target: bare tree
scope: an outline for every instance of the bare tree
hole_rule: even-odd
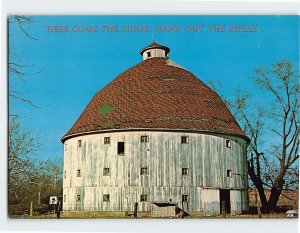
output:
[[[298,183],[297,177],[292,177],[294,171],[298,170],[298,165],[296,162],[299,157],[298,151],[299,147],[299,84],[299,74],[295,72],[291,63],[287,61],[281,61],[272,65],[271,69],[267,69],[263,67],[256,70],[256,75],[253,79],[262,90],[272,96],[271,102],[264,109],[263,116],[268,120],[267,125],[271,136],[268,150],[264,152],[259,151],[258,143],[256,138],[257,134],[252,134],[256,137],[250,145],[250,149],[253,157],[250,157],[248,169],[249,176],[258,190],[261,199],[263,212],[267,213],[276,211],[277,202],[283,189],[296,182]],[[263,189],[263,185],[268,186],[271,190],[269,199],[267,201]],[[260,163],[262,159],[265,165],[265,169],[268,173],[262,179],[261,172],[263,168]],[[248,125],[251,131],[251,124]],[[254,129],[259,128],[254,126]]]
[[[13,50],[15,50],[15,46],[13,44],[9,43],[8,56],[9,60],[8,62],[8,66],[9,78],[15,77],[19,79],[20,81],[25,82],[26,82],[25,78],[26,76],[39,74],[42,71],[32,72],[32,68],[36,68],[34,64],[30,65],[25,65],[20,62],[20,56]],[[24,34],[28,39],[33,40],[38,40],[38,39],[29,34],[25,27],[30,24],[34,22],[33,21],[32,17],[19,15],[16,15],[9,18],[9,26],[10,28],[13,24],[17,26]],[[33,103],[30,99],[24,98],[20,92],[15,90],[12,90],[10,87],[9,92],[9,97],[19,101],[21,101],[30,105],[34,107],[38,107],[37,105]]]
[[[284,60],[278,62],[270,67],[261,67],[255,70],[255,75],[252,79],[257,85],[256,95],[252,96],[244,89],[237,89],[235,99],[230,101],[222,96],[225,102],[235,116],[247,135],[251,139],[248,149],[248,171],[249,177],[259,194],[262,206],[263,214],[277,211],[277,203],[283,189],[298,188],[299,182],[299,167],[297,161],[299,157],[299,84],[299,75],[290,62]],[[260,101],[253,102],[251,97],[257,97],[260,96]],[[265,189],[270,189],[270,197],[266,196]]]
[[[9,213],[12,213],[23,208],[28,209],[29,203],[33,202],[35,205],[41,201],[46,201],[50,195],[60,195],[62,192],[62,163],[59,161],[45,161],[35,157],[39,146],[39,136],[28,131],[23,131],[21,124],[21,119],[19,114],[13,114],[10,112],[10,117],[8,137],[9,137],[8,144],[8,199]],[[9,73],[9,79],[16,78],[22,82],[27,82],[26,77],[40,73],[40,72],[33,73],[32,70],[35,65],[27,65],[21,64],[25,61],[18,54],[15,47],[10,42],[8,67]],[[9,18],[10,27],[13,24],[22,31],[29,40],[37,40],[26,30],[26,26],[33,22],[32,17],[16,15]],[[9,97],[34,107],[40,107],[33,103],[30,99],[25,98],[22,93],[10,87],[9,90]]]

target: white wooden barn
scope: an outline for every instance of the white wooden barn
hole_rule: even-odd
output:
[[[64,144],[64,160],[63,207],[64,211],[111,211],[124,212],[133,210],[134,203],[138,203],[138,211],[151,213],[154,203],[163,203],[164,208],[169,202],[189,213],[220,214],[222,201],[227,213],[239,214],[248,207],[246,150],[248,139],[230,112],[217,94],[190,72],[168,59],[170,49],[155,42],[140,51],[144,61],[125,71],[95,95],[73,126],[61,139]]]

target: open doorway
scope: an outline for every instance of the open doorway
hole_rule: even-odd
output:
[[[230,190],[228,189],[220,189],[220,214],[222,214],[222,204],[224,201],[225,205],[225,212],[226,214],[230,214],[231,213],[230,196]]]

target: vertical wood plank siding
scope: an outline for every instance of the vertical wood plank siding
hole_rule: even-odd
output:
[[[64,210],[107,211],[126,211],[133,210],[134,203],[138,202],[140,211],[150,211],[152,202],[175,202],[182,208],[182,195],[188,195],[189,201],[183,207],[191,211],[199,211],[207,213],[219,213],[220,209],[219,189],[230,189],[230,196],[232,213],[240,213],[248,206],[247,189],[247,177],[246,142],[243,138],[228,136],[218,136],[205,134],[168,132],[148,132],[130,131],[87,135],[69,139],[65,142],[64,155],[64,171],[66,175],[63,184],[63,191],[66,196],[64,203]],[[125,142],[125,155],[117,155],[117,142]],[[181,136],[189,136],[189,141],[185,144],[181,144]],[[141,136],[149,136],[149,143],[141,143]],[[110,174],[106,176],[103,175],[103,168],[110,168]],[[147,202],[140,202],[141,194],[147,195]],[[106,194],[110,196],[109,202],[104,202],[102,197]],[[141,175],[141,168],[148,168],[148,174]],[[104,144],[104,137],[110,137],[110,144]],[[182,175],[182,168],[188,168],[188,175]],[[231,148],[226,147],[226,139],[231,140]],[[227,177],[227,170],[232,170],[232,177]],[[81,176],[77,178],[77,170],[81,171]],[[78,140],[81,140],[82,146],[78,148]],[[80,194],[80,201],[76,201],[76,196]]]

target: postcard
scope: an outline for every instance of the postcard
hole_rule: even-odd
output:
[[[8,19],[9,118],[8,147],[8,216],[13,219],[28,218],[63,218],[171,219],[252,218],[298,218],[299,169],[299,62],[299,16],[230,16],[173,15],[169,16],[49,16],[11,15]]]

